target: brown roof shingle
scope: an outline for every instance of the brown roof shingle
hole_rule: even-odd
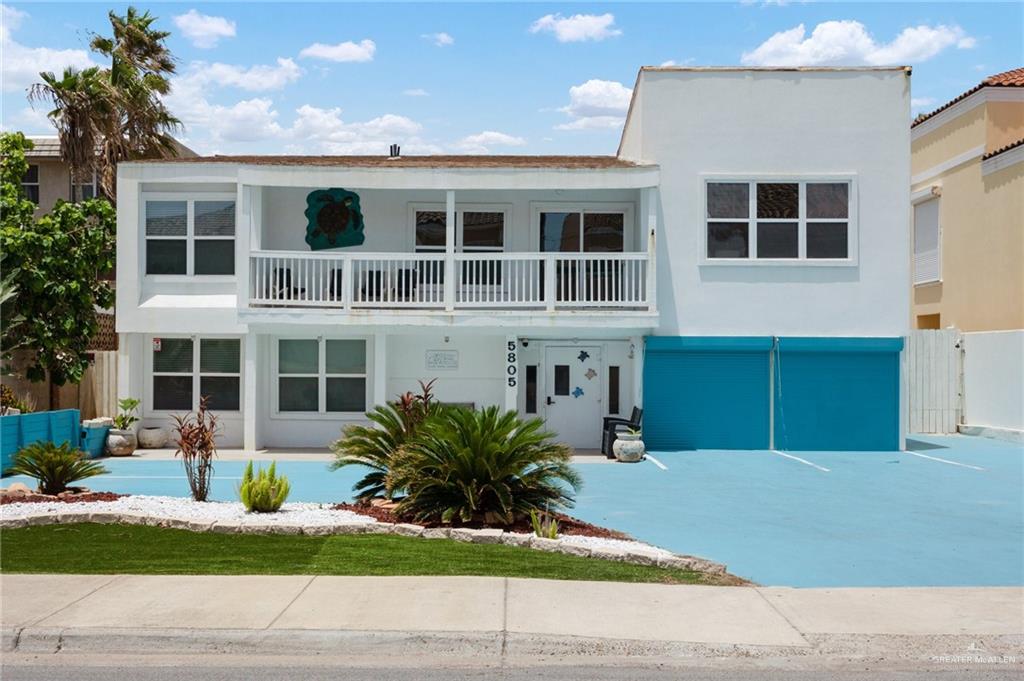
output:
[[[986,153],[982,156],[982,160],[986,160],[1013,149],[1024,145],[1024,137],[1018,140]]]
[[[990,76],[982,80],[979,84],[938,108],[929,113],[919,115],[913,122],[911,128],[916,126],[966,98],[985,87],[1024,87],[1024,67],[1021,67]]]
[[[146,163],[231,163],[257,165],[375,168],[513,168],[606,169],[644,167],[639,164],[612,156],[456,155],[434,155],[390,157],[386,156],[298,156],[272,155],[249,155],[227,156],[214,155],[188,158],[161,159],[137,162]]]

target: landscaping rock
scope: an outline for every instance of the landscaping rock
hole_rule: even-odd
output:
[[[532,548],[544,551],[553,552],[559,552],[561,544],[557,539],[550,539],[535,536],[531,538],[529,546]]]
[[[452,528],[449,533],[449,537],[454,540],[468,543],[474,541],[474,537],[478,530],[467,528]]]
[[[593,549],[591,553],[591,557],[606,560],[622,562],[626,560],[627,554],[625,550],[613,547],[609,547],[605,548]]]
[[[211,526],[210,531],[217,533],[238,533],[242,531],[242,525],[237,521],[217,521]]]
[[[335,526],[332,524],[319,524],[321,525],[302,526],[302,534],[310,536],[327,536],[335,534]]]
[[[534,535],[518,533],[512,533],[506,532],[502,534],[500,541],[504,544],[523,547],[528,547],[532,538]]]
[[[657,560],[658,567],[685,570],[693,570],[696,562],[694,558],[673,555],[661,557]]]
[[[648,565],[653,566],[657,565],[659,558],[659,554],[653,551],[633,550],[626,551],[625,561],[631,563],[641,565]]]
[[[55,522],[62,524],[69,524],[89,522],[90,513],[78,512],[63,512],[57,514]]]
[[[302,526],[295,524],[267,524],[262,526],[262,533],[269,534],[297,535],[302,534],[303,530]]]
[[[28,486],[20,482],[14,482],[6,488],[7,495],[22,495],[29,494],[33,492]]]
[[[497,529],[486,528],[476,530],[472,536],[471,542],[479,544],[497,544],[501,542],[501,537],[505,534],[503,530]]]
[[[559,542],[558,552],[565,554],[584,557],[588,557],[592,554],[592,550],[588,547],[564,542]]]
[[[392,533],[403,536],[418,537],[423,535],[425,528],[418,525],[407,523],[400,523],[391,526]]]
[[[198,532],[206,531],[210,531],[215,523],[211,521],[190,520],[187,524],[187,530]]]
[[[89,513],[89,522],[93,523],[108,524],[115,524],[120,522],[120,515],[116,513],[106,512],[101,512],[97,513]]]
[[[450,528],[437,527],[439,528],[425,528],[421,536],[430,539],[445,539],[449,538],[450,532]]]

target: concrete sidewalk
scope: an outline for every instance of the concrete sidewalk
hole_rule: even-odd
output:
[[[719,587],[467,577],[393,577],[38,575],[7,574],[0,576],[0,619],[3,629],[3,650],[10,652],[130,652],[151,653],[220,651],[278,653],[301,651],[402,654],[420,651],[478,656],[557,654],[720,655],[724,651],[771,651],[792,656],[813,654],[953,656],[983,640],[986,655],[1017,656],[1024,636],[1024,588],[933,588],[815,589]]]

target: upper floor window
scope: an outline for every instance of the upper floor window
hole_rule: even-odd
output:
[[[941,280],[939,198],[932,198],[915,204],[913,213],[914,221],[913,241],[914,255],[914,277],[913,281],[915,285],[936,282]]]
[[[569,211],[557,210],[542,210],[539,215],[540,249],[545,252],[622,252],[624,248],[627,217],[625,210],[573,210]]]
[[[505,210],[475,210],[464,208],[457,208],[455,215],[456,219],[456,235],[455,252],[501,252],[504,248],[504,239],[506,216]],[[425,209],[415,209],[413,213],[415,250],[419,252],[441,252],[445,251],[447,228],[447,215],[445,210]]]
[[[850,181],[709,181],[706,185],[706,254],[708,259],[787,260],[850,260],[852,238],[851,221],[852,194]]]
[[[146,252],[146,274],[195,275],[233,275],[235,266],[235,201],[231,199],[214,200],[210,199],[149,199],[144,202]]]
[[[22,180],[21,186],[27,199],[31,201],[38,206],[40,199],[39,166],[35,164],[30,164]]]

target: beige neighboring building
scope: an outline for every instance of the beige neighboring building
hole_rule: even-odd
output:
[[[912,125],[913,279],[912,328],[927,329],[955,327],[963,331],[1024,329],[1024,67],[988,77],[972,89],[933,112],[918,117]]]

